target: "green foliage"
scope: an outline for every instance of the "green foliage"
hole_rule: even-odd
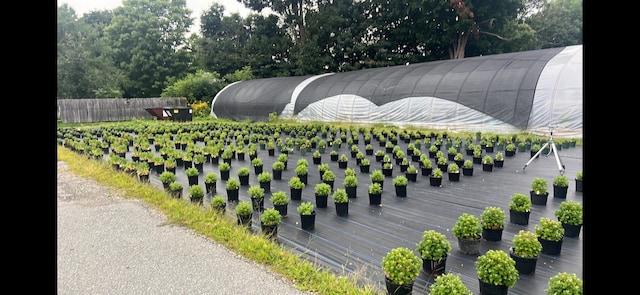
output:
[[[280,161],[274,161],[274,163],[272,165],[272,169],[275,171],[280,171],[284,170],[285,166],[284,162]]]
[[[187,176],[197,176],[199,173],[198,169],[194,167],[191,167],[187,168],[185,172]]]
[[[199,198],[203,197],[205,193],[205,189],[201,186],[196,184],[189,186],[188,191],[189,195],[193,198]]]
[[[345,176],[343,183],[345,187],[355,187],[358,185],[358,181],[356,176],[352,175],[347,175],[349,176]]]
[[[169,190],[173,192],[181,191],[183,190],[183,186],[180,182],[176,181],[174,181],[169,184]]]
[[[270,172],[266,171],[261,172],[263,173],[258,174],[257,179],[260,183],[270,182],[272,180],[272,176]]]
[[[245,216],[253,213],[253,208],[252,203],[246,200],[243,200],[239,202],[236,207],[235,210],[236,215],[243,216]]]
[[[501,208],[497,207],[490,206],[485,208],[481,215],[480,219],[481,223],[481,227],[484,229],[499,229],[504,228],[505,220],[505,212]]]
[[[510,143],[506,145],[505,149],[508,151],[515,151],[516,148],[515,144],[511,143]]]
[[[219,171],[229,171],[231,168],[230,164],[226,162],[222,162],[218,164],[219,168]]]
[[[238,168],[237,175],[240,176],[248,176],[250,173],[250,171],[248,167],[243,167],[245,166]]]
[[[515,261],[505,252],[501,250],[488,250],[485,254],[478,257],[475,263],[478,279],[486,283],[497,285],[503,285],[509,287],[513,287],[519,279],[519,273],[515,266]]]
[[[482,231],[479,219],[473,215],[467,213],[463,213],[458,219],[455,224],[452,230],[454,235],[458,238],[467,239],[480,239]]]
[[[348,202],[348,196],[346,190],[342,188],[339,188],[335,190],[332,196],[333,199],[335,203],[344,203]]]
[[[451,173],[458,173],[460,172],[459,167],[456,163],[450,163],[448,166],[448,172]]]
[[[447,273],[439,276],[435,278],[434,283],[430,287],[429,291],[429,295],[471,295],[473,294],[464,284],[458,275],[451,273]]]
[[[297,175],[307,175],[308,173],[308,166],[306,165],[297,165],[295,169],[296,176]]]
[[[238,179],[234,178],[229,178],[226,182],[225,186],[227,190],[234,190],[239,189],[240,185],[240,183]]]
[[[463,166],[463,167],[468,168],[472,168],[473,166],[473,161],[468,159],[464,161]]]
[[[271,194],[270,201],[271,201],[273,205],[285,205],[289,203],[289,201],[288,197],[284,191],[277,191]]]
[[[335,173],[329,169],[322,174],[322,180],[325,181],[335,181],[336,177]]]
[[[547,183],[545,179],[540,177],[535,177],[531,184],[531,188],[535,193],[540,195],[548,193],[547,192]]]
[[[319,196],[329,196],[331,193],[331,187],[329,184],[323,183],[318,183],[315,185],[314,192],[315,194]]]
[[[549,295],[583,295],[583,282],[579,279],[575,273],[562,272],[555,275],[550,278],[548,282],[548,288],[544,291]]]
[[[558,221],[565,224],[578,225],[582,225],[583,221],[583,212],[582,205],[579,203],[571,200],[567,200],[560,203],[559,207],[555,210],[554,214]]]
[[[413,283],[419,275],[422,264],[422,260],[412,252],[413,251],[405,247],[399,247],[390,250],[382,259],[382,269],[386,277],[395,283],[401,285]]]
[[[280,223],[282,219],[282,217],[279,211],[273,208],[266,208],[262,213],[260,217],[261,223],[265,225],[275,225]]]
[[[374,182],[370,184],[368,190],[369,194],[377,194],[382,193],[382,187],[379,183],[375,182]]]
[[[304,182],[302,182],[300,178],[296,176],[292,176],[294,177],[291,177],[288,183],[291,189],[292,188],[297,189],[301,189],[305,187],[306,186]]]
[[[514,211],[521,212],[530,212],[532,204],[529,196],[519,193],[514,193],[509,203],[509,209]]]
[[[583,173],[582,171],[578,171],[576,174],[576,175],[575,179],[581,181],[583,180]]]
[[[491,156],[487,155],[486,154],[483,158],[482,163],[485,164],[493,164],[493,158]]]
[[[176,175],[172,172],[168,171],[165,171],[161,173],[159,177],[162,183],[165,184],[169,184],[177,179]]]
[[[303,202],[296,208],[297,212],[301,214],[302,215],[311,215],[314,211],[314,207],[313,203],[306,201],[307,202]]]
[[[208,172],[205,176],[205,180],[204,178],[205,183],[213,183],[217,182],[218,177],[217,174],[216,174],[212,172]]]
[[[226,205],[226,202],[223,196],[219,195],[215,195],[215,196],[211,198],[211,206],[216,208],[221,207]]]
[[[408,180],[406,176],[404,175],[399,175],[393,178],[393,182],[394,186],[405,186],[408,184]]]
[[[383,172],[379,169],[375,169],[371,172],[370,176],[370,180],[373,181],[384,181],[384,179],[385,177]]]
[[[442,178],[443,176],[443,171],[439,168],[434,168],[432,171],[432,176],[436,178]]]
[[[420,160],[422,167],[428,168],[432,168],[432,163],[430,159],[426,157]]]
[[[555,176],[553,180],[553,184],[554,186],[567,187],[569,186],[569,182],[568,179],[565,175],[561,174],[556,176]]]
[[[248,192],[249,197],[253,199],[256,198],[260,198],[264,197],[265,193],[265,190],[259,185],[253,185],[249,187]]]
[[[564,233],[564,229],[561,222],[544,217],[541,217],[538,224],[535,225],[535,232],[538,238],[539,238],[551,241],[560,241],[563,237]]]
[[[434,230],[428,230],[423,232],[422,238],[416,246],[416,250],[420,255],[422,259],[432,260],[436,261],[446,257],[452,249],[451,243],[447,239],[445,235]]]
[[[542,249],[542,245],[538,240],[536,234],[530,231],[520,230],[514,237],[512,242],[513,246],[513,253],[517,256],[527,258],[533,258],[538,257]]]

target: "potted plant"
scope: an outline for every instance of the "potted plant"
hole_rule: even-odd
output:
[[[487,206],[481,215],[480,219],[482,230],[482,238],[488,241],[500,241],[504,227],[505,221],[505,212],[501,208],[492,206]]]
[[[376,150],[375,153],[374,152],[376,162],[382,162],[383,158],[384,158],[385,152],[384,150]]]
[[[349,198],[356,198],[357,196],[357,191],[358,181],[356,176],[354,175],[346,175],[343,184],[348,197]]]
[[[204,178],[205,184],[205,188],[207,193],[215,194],[217,190],[216,186],[218,177],[216,176],[218,175],[213,172],[207,172],[209,173],[205,174],[205,180]]]
[[[482,165],[483,171],[492,172],[494,164],[493,159],[490,155],[485,155],[482,159]]]
[[[348,158],[346,154],[341,154],[338,160],[338,165],[340,169],[346,169],[347,167],[348,162]]]
[[[554,213],[555,216],[562,225],[564,229],[564,236],[574,238],[578,237],[580,233],[583,222],[583,212],[582,205],[579,203],[571,200],[567,200],[560,203],[560,204]]]
[[[578,171],[576,174],[575,179],[576,188],[576,192],[583,192],[583,173],[582,171]]]
[[[416,250],[422,259],[422,266],[424,271],[430,274],[433,274],[437,276],[444,274],[445,270],[447,257],[450,252],[452,247],[445,235],[434,230],[424,231],[421,239],[416,246]]]
[[[370,205],[380,205],[381,203],[382,186],[377,182],[372,182],[369,186],[368,188],[369,200]]]
[[[321,208],[326,208],[327,206],[327,201],[328,197],[331,193],[332,190],[330,185],[326,183],[322,182],[323,183],[317,183],[315,186],[314,190],[316,201],[316,207]]]
[[[284,162],[280,161],[276,161],[272,164],[272,168],[273,178],[275,180],[281,180],[282,178],[282,172],[285,168],[285,166]]]
[[[248,167],[243,167],[245,166],[241,167],[237,170],[237,175],[241,186],[245,186],[249,185],[249,175],[250,171]]]
[[[514,143],[510,143],[506,145],[505,150],[505,156],[507,157],[511,157],[515,156],[516,149],[516,145]]]
[[[178,181],[174,181],[169,184],[169,190],[171,194],[172,197],[180,199],[182,196],[183,189],[183,185],[179,182]]]
[[[343,216],[343,217],[348,215],[348,211],[349,199],[347,193],[345,189],[340,188],[335,190],[332,196],[335,205],[336,213],[339,216]]]
[[[463,213],[463,214],[459,216],[452,230],[454,235],[458,240],[459,250],[463,253],[474,255],[480,254],[480,246],[482,230],[479,219],[473,215],[467,213]]]
[[[277,236],[277,230],[282,218],[280,211],[273,208],[269,208],[264,210],[260,216],[261,226],[262,233],[268,237],[268,238],[274,240]]]
[[[315,210],[314,206],[311,202],[305,201],[307,202],[303,202],[296,208],[298,213],[300,214],[301,220],[301,228],[305,230],[313,230],[315,226]]]
[[[513,237],[512,244],[514,246],[509,248],[510,257],[516,262],[515,266],[520,274],[530,274],[534,272],[536,267],[537,261],[542,248],[541,242],[539,242],[535,233],[530,231],[521,230]]]
[[[318,165],[318,170],[320,178],[321,182],[322,180],[322,175],[327,171],[331,168],[330,167],[328,163],[322,163]]]
[[[270,193],[270,183],[272,179],[272,175],[268,171],[264,171],[258,175],[257,178],[258,181],[260,186],[264,189],[265,193]]]
[[[540,177],[535,177],[531,183],[531,189],[530,193],[531,203],[534,205],[546,205],[548,196],[547,183],[545,179]]]
[[[464,161],[462,168],[462,174],[465,176],[473,176],[473,161],[468,159]]]
[[[398,247],[390,250],[382,259],[382,267],[385,277],[385,283],[388,294],[410,294],[413,288],[413,284],[419,275],[422,263],[421,259],[415,255],[413,251],[405,247]]]
[[[414,182],[418,181],[417,180],[417,169],[414,164],[409,164],[406,171],[405,170],[405,175],[409,181]]]
[[[505,251],[492,249],[487,251],[485,254],[478,257],[475,263],[480,289],[480,294],[507,294],[509,288],[515,286],[515,285],[519,278],[519,273],[515,266],[515,262]]]
[[[240,183],[238,179],[234,178],[229,178],[226,182],[225,186],[227,193],[227,201],[231,202],[234,201],[238,201],[239,199],[239,191]]]
[[[220,213],[224,213],[226,209],[226,203],[223,196],[219,195],[216,195],[211,198],[210,203],[211,209],[212,209]]]
[[[435,168],[432,170],[432,174],[429,176],[430,180],[430,185],[433,186],[440,187],[442,183],[443,171],[439,168]]]
[[[460,169],[458,165],[454,162],[455,163],[450,163],[447,168],[449,180],[452,181],[459,181],[460,177]]]
[[[295,169],[296,176],[305,184],[307,184],[308,178],[308,166],[303,164],[298,164]]]
[[[548,288],[544,291],[549,295],[559,294],[566,295],[583,295],[583,282],[579,279],[575,273],[562,272],[550,277],[548,284]]]
[[[548,255],[559,255],[561,251],[562,244],[564,233],[564,229],[561,222],[545,217],[541,217],[538,224],[535,227],[535,232],[542,246],[541,252]]]
[[[332,170],[328,170],[324,172],[322,176],[322,181],[330,186],[332,192],[333,190],[336,177],[335,173]]]
[[[451,273],[439,275],[434,279],[434,283],[430,286],[429,291],[429,295],[450,295],[454,294],[459,295],[471,295],[473,294],[464,284],[458,275]]]
[[[259,212],[263,212],[264,210],[264,200],[265,190],[259,185],[253,185],[248,188],[248,194],[250,198],[252,201],[252,206],[253,210]]]
[[[271,195],[270,200],[273,205],[275,209],[279,211],[282,217],[286,217],[288,214],[288,207],[289,199],[285,192],[283,191],[276,191]]]
[[[202,203],[204,197],[205,191],[202,186],[196,184],[194,185],[189,186],[188,191],[190,198],[191,202],[199,204],[203,204]]]
[[[294,177],[291,177],[288,183],[290,188],[291,198],[293,200],[301,200],[301,197],[302,189],[307,185],[303,182],[302,182],[300,178],[296,176],[292,176]]]
[[[385,177],[383,173],[380,169],[374,169],[370,175],[370,179],[372,182],[373,183],[377,183],[379,184],[381,188],[383,188],[384,182]]]
[[[360,162],[359,168],[360,166],[360,172],[363,173],[369,173],[370,169],[370,160],[366,158],[363,158]]]
[[[504,161],[504,157],[502,152],[497,152],[494,158],[494,166],[499,168],[503,167]]]
[[[407,195],[407,188],[408,180],[406,176],[402,175],[397,175],[399,176],[394,177],[393,182],[395,189],[397,198],[398,197],[406,197]]]
[[[554,195],[552,196],[555,198],[566,199],[569,183],[568,179],[565,175],[561,174],[560,174],[556,176],[555,176],[552,183]]]
[[[431,160],[428,157],[424,156],[426,157],[422,157],[420,161],[421,175],[426,176],[430,176],[432,173],[432,164]]]
[[[168,171],[165,171],[160,174],[159,178],[162,183],[163,187],[166,191],[169,191],[169,184],[176,180],[177,179],[176,175],[172,172]]]
[[[530,197],[520,193],[514,193],[508,205],[510,214],[510,222],[516,224],[523,225],[527,225],[529,221],[530,212],[531,208],[531,202]]]
[[[330,155],[330,159],[333,163],[334,162],[338,161],[339,156],[337,151],[335,150],[331,150]]]
[[[231,166],[229,163],[223,162],[218,165],[221,180],[225,181],[229,179]]]
[[[251,162],[254,168],[254,173],[257,175],[263,172],[263,161],[261,158],[257,157],[253,159],[252,158]]]
[[[252,218],[253,212],[253,208],[251,202],[244,200],[238,203],[235,209],[236,219],[237,217],[237,224],[249,228],[251,227]]]

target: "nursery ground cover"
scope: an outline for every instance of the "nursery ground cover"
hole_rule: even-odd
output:
[[[555,218],[553,212],[563,200],[571,200],[582,203],[582,192],[575,192],[574,175],[583,169],[582,148],[578,146],[559,150],[558,154],[565,167],[565,174],[571,181],[566,199],[553,198],[552,180],[559,172],[554,155],[542,155],[522,170],[530,155],[529,151],[516,153],[514,157],[505,158],[504,167],[500,168],[494,167],[493,172],[483,172],[480,164],[475,164],[473,177],[461,176],[460,182],[449,182],[445,173],[442,187],[429,186],[429,177],[418,174],[417,183],[409,182],[407,198],[396,197],[391,177],[401,174],[398,165],[394,165],[393,176],[385,179],[381,206],[369,205],[367,189],[370,183],[369,174],[361,173],[355,159],[351,157],[347,145],[343,144],[337,153],[349,155],[348,167],[355,169],[358,180],[357,198],[350,200],[348,217],[340,217],[335,212],[335,207],[330,198],[328,208],[317,208],[316,225],[313,231],[302,230],[296,208],[301,201],[289,201],[288,215],[279,226],[277,242],[315,263],[339,273],[355,273],[384,289],[384,278],[380,266],[381,259],[391,248],[404,247],[414,249],[424,230],[434,229],[446,235],[454,248],[447,261],[447,271],[458,274],[467,287],[475,294],[480,293],[474,263],[477,256],[459,253],[457,241],[451,230],[460,214],[469,213],[479,217],[486,206],[496,206],[502,208],[507,214],[507,222],[500,242],[482,241],[481,254],[492,248],[508,251],[513,237],[520,229],[532,231],[541,217]],[[541,254],[534,274],[522,275],[514,287],[510,288],[510,294],[543,294],[549,278],[560,272],[575,273],[583,279],[583,233],[577,238],[564,238],[561,255],[557,256]],[[547,180],[550,193],[546,206],[533,205],[529,225],[509,224],[508,203],[513,193],[529,194],[531,181],[537,176]],[[289,154],[287,169],[282,172],[282,180],[271,180],[271,192],[265,195],[265,208],[273,207],[269,200],[271,193],[282,190],[289,194],[288,180],[296,175],[294,170],[297,160],[303,157],[309,161],[308,185],[303,189],[302,200],[315,203],[313,187],[321,181],[317,167],[312,160],[312,152],[303,156],[297,150]],[[337,177],[333,188],[343,188],[344,169],[338,168],[338,162],[329,161],[329,147],[322,156],[322,162],[328,164]],[[231,177],[237,178],[237,170],[242,167],[249,167],[251,171],[248,185],[259,185],[248,157],[243,161],[232,159]],[[422,272],[414,286],[414,294],[428,294],[428,285],[434,281]],[[269,171],[279,152],[269,157],[266,150],[258,150],[258,155],[264,162],[264,171]],[[206,163],[198,184],[204,185],[204,174],[211,172],[219,173],[217,164]],[[187,178],[182,167],[178,167],[176,173],[178,180],[187,188]],[[226,197],[225,182],[219,179],[217,183],[217,193]],[[247,190],[249,186],[244,186],[240,188],[239,200],[250,200]],[[254,214],[252,231],[260,233],[259,214]],[[381,168],[381,163],[375,161],[375,156],[365,156],[371,160],[371,171]],[[151,184],[162,188],[156,172],[151,172]],[[233,219],[234,202],[227,206],[227,212]],[[398,145],[405,151],[407,144],[399,140]],[[383,149],[373,140],[374,150]],[[364,143],[360,139],[359,150],[364,150]],[[204,205],[208,204],[211,196],[205,196]],[[495,156],[498,150],[487,155]],[[421,152],[428,152],[423,145]],[[465,159],[472,159],[465,154]]]

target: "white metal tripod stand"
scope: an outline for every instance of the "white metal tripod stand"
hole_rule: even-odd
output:
[[[542,146],[536,154],[531,157],[525,164],[523,168],[523,172],[529,164],[535,159],[539,156],[546,147],[550,147],[550,149],[546,156],[547,156],[548,158],[549,154],[554,153],[554,154],[559,171],[561,175],[565,173],[565,167],[560,158],[557,152],[557,149],[555,144],[553,140],[553,129],[557,126],[551,125],[549,126],[550,132],[550,137],[549,141]]]

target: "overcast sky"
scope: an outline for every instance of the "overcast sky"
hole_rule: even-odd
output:
[[[191,28],[190,32],[197,32],[200,23],[199,18],[203,11],[209,9],[214,2],[222,4],[225,8],[225,14],[238,13],[242,16],[246,16],[251,11],[236,0],[186,0],[187,6],[192,12],[192,16],[194,19],[194,24]],[[75,10],[77,16],[80,17],[85,13],[97,10],[110,10],[120,6],[122,6],[122,0],[58,0],[57,3],[60,6],[65,3]]]

